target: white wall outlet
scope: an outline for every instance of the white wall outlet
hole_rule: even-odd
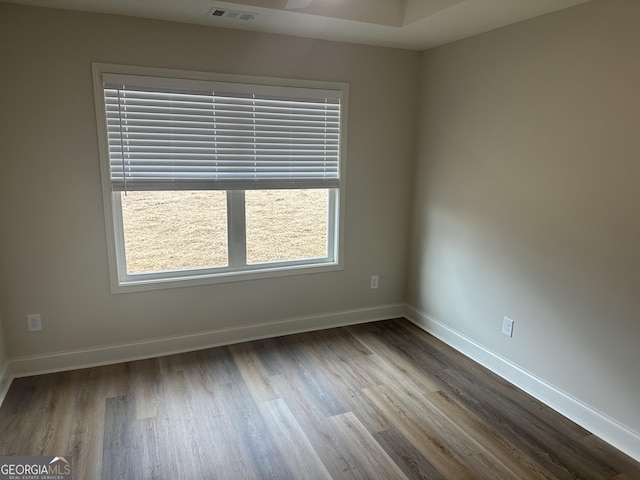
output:
[[[379,277],[378,275],[375,275],[371,276],[370,288],[373,289],[377,289],[379,285]]]
[[[42,331],[42,324],[41,315],[39,314],[28,314],[27,317],[27,323],[28,331],[31,332]]]
[[[513,336],[513,331],[514,321],[511,319],[505,316],[503,319],[502,332],[505,335],[511,337]]]

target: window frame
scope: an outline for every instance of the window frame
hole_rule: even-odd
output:
[[[344,83],[223,74],[136,66],[93,63],[92,67],[102,184],[110,283],[112,294],[201,285],[342,270],[343,266],[345,178],[347,113],[348,101],[348,84]],[[239,250],[231,244],[236,232],[244,232],[246,225],[244,210],[244,190],[227,190],[227,224],[229,230],[228,265],[224,267],[200,268],[127,274],[122,209],[119,191],[112,191],[103,81],[102,76],[106,73],[162,77],[174,79],[217,81],[232,83],[342,91],[341,108],[339,166],[339,188],[328,188],[327,257],[255,264],[250,264],[238,265],[243,259],[231,252]],[[230,215],[230,209],[236,209],[241,201],[241,215]],[[241,235],[246,242],[246,234]]]

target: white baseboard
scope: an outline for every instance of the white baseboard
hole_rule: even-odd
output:
[[[110,345],[46,354],[11,358],[9,362],[9,373],[14,377],[19,377],[70,370],[156,357],[242,342],[278,336],[400,317],[404,316],[404,304],[380,306],[292,318],[273,322],[247,325],[218,329],[190,334],[160,338],[115,345]]]
[[[576,398],[564,392],[542,379],[486,348],[478,343],[412,306],[406,305],[405,317],[424,330],[465,355],[531,395],[548,406],[636,460],[640,462],[640,433],[634,431],[608,416],[598,411]]]
[[[0,406],[1,406],[5,398],[11,384],[12,378],[9,367],[9,362],[5,362],[4,365],[0,366]]]

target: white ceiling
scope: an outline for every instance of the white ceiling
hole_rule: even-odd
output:
[[[530,18],[583,3],[590,0],[312,0],[308,7],[290,8],[306,4],[309,0],[234,0],[228,1],[206,0],[4,0],[13,3],[71,10],[114,14],[236,29],[248,30],[375,45],[421,50],[488,31]],[[211,16],[209,12],[217,8],[258,14],[251,22]]]

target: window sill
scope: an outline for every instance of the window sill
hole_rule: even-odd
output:
[[[111,285],[111,294],[118,294],[199,286],[214,284],[282,277],[287,276],[301,275],[342,270],[343,266],[339,263],[331,261],[313,264],[265,267],[243,270],[238,270],[212,273],[208,271],[202,274],[194,273],[195,271],[185,271],[183,276],[173,271],[171,276],[152,278],[147,275],[130,275],[116,283]]]

